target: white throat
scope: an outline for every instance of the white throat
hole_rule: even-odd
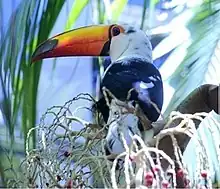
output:
[[[130,57],[136,57],[145,59],[147,62],[152,63],[152,47],[148,37],[145,33],[141,31],[142,32],[137,32],[130,34],[121,34],[117,36],[112,38],[110,49],[110,56],[113,63],[117,60]]]
[[[121,56],[120,56],[115,60],[120,60],[126,58],[140,58],[145,59],[148,63],[152,63],[152,53],[150,53],[151,51],[150,49],[150,52],[146,53],[146,51],[149,51],[149,49],[147,50],[148,49],[144,46],[135,47],[134,45],[134,48],[130,47],[121,54]]]

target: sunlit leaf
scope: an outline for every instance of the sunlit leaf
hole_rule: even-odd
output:
[[[199,126],[198,131],[197,129],[199,139],[201,140],[204,146],[204,149],[206,149],[205,153],[207,154],[208,160],[208,165],[206,164],[211,174],[210,175],[212,182],[219,186],[220,179],[220,175],[219,156],[218,158],[219,152],[219,143],[218,143],[220,135],[220,115],[219,115],[213,111],[211,111],[207,116],[205,119],[203,119]],[[195,141],[197,140],[197,136],[192,137],[195,139],[190,141],[184,153],[183,158],[184,161],[187,165],[189,173],[189,177],[192,181],[194,176],[195,177],[196,173],[197,161],[197,151],[194,149],[198,148],[198,146]],[[211,187],[214,188],[216,187]]]
[[[114,0],[111,4],[109,8],[111,13],[111,22],[113,23],[117,22],[119,17],[124,9],[128,2],[128,0]],[[105,18],[106,20],[106,17]]]
[[[68,19],[66,25],[65,30],[70,30],[73,25],[77,19],[80,15],[82,11],[86,6],[88,4],[89,0],[75,0],[73,3]]]
[[[220,33],[220,6],[218,1],[212,1],[212,6],[210,10],[210,4],[208,3],[203,4],[193,19],[189,22],[188,27],[189,31],[190,29],[192,43],[187,50],[187,53],[184,59],[174,72],[169,79],[169,83],[172,85],[175,90],[174,94],[169,105],[166,110],[165,115],[168,115],[170,111],[176,108],[185,97],[194,89],[202,84],[209,83],[218,85],[220,82],[220,78],[218,74],[217,75],[217,70],[220,70],[219,47]],[[217,11],[216,7],[219,7]]]

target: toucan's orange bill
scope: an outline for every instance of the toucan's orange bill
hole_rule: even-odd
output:
[[[96,25],[98,26],[90,26],[72,30],[55,36],[47,40],[38,46],[34,53],[32,57],[32,62],[43,59],[48,58],[56,57],[73,56],[107,56],[108,54],[110,41],[109,43],[110,33],[109,33],[111,25],[105,26],[100,26]]]

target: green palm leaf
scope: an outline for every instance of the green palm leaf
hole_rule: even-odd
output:
[[[64,29],[69,30],[70,30],[72,26],[75,22],[79,16],[81,12],[89,2],[89,0],[75,0],[73,4],[70,12],[69,17],[66,24],[66,28]]]
[[[18,121],[22,121],[22,126],[25,139],[29,129],[35,125],[37,104],[37,91],[41,68],[41,64],[30,66],[31,55],[36,45],[48,38],[50,32],[63,5],[66,0],[51,2],[53,1],[27,0],[23,0],[20,4],[12,16],[10,21],[8,30],[3,38],[4,40],[2,44],[1,43],[0,56],[1,61],[0,63],[1,75],[0,73],[1,88],[4,97],[1,106],[1,110],[12,140],[10,144],[13,144],[14,129],[18,122]],[[17,119],[20,112],[22,116],[22,120]],[[33,145],[35,142],[35,137],[33,137]]]
[[[167,115],[178,106],[191,91],[200,85],[206,83],[219,84],[220,80],[219,76],[216,72],[220,69],[219,44],[220,36],[220,2],[217,0],[210,2],[206,1],[199,7],[197,7],[195,16],[191,19],[187,26],[191,34],[191,43],[187,50],[187,53],[184,59],[174,72],[169,79],[169,82],[175,90],[175,92],[164,114]],[[172,64],[172,62],[169,63]]]

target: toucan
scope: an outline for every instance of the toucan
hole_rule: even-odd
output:
[[[92,25],[71,30],[57,35],[47,40],[38,46],[32,56],[32,62],[47,58],[71,56],[110,56],[111,60],[111,64],[106,69],[102,77],[100,87],[101,89],[104,87],[110,91],[115,97],[121,101],[127,101],[134,106],[138,104],[143,113],[150,122],[154,122],[159,118],[163,103],[163,85],[162,78],[159,71],[154,65],[152,59],[152,46],[148,35],[141,29],[128,25],[110,24],[112,25]],[[117,117],[116,112],[112,111],[115,107],[109,108],[102,92],[104,91],[100,90],[100,98],[97,103],[97,106],[101,113],[105,122],[109,124],[108,132],[106,138],[106,152],[116,154],[122,152],[124,149],[119,133],[118,128],[123,127],[121,131],[124,132],[125,140],[130,144],[132,135],[136,134],[140,135],[143,130],[138,119],[132,118],[128,116],[124,118],[122,122],[112,121],[112,117]],[[131,92],[128,100],[128,92]]]

